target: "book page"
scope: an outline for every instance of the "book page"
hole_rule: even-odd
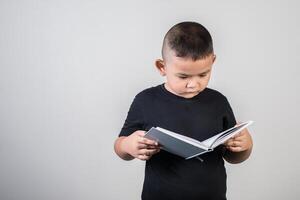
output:
[[[202,143],[206,146],[211,147],[212,145],[217,139],[218,138],[223,134],[221,133],[218,134],[212,137],[207,139],[207,140],[202,141]]]
[[[254,122],[252,121],[247,121],[249,122],[245,122],[231,128],[226,130],[223,132],[215,136],[214,135],[214,140],[210,147],[213,148],[214,148],[219,145],[222,144],[239,133],[241,131],[247,127]],[[219,137],[216,137],[217,136]]]
[[[214,143],[217,141],[221,141],[225,142],[227,140],[231,137],[232,137],[240,131],[252,123],[252,121],[247,121],[249,122],[245,122],[238,125],[230,128],[208,139],[201,142],[206,146],[212,148],[217,146],[222,143],[217,142],[219,143],[218,144]],[[230,137],[229,138],[225,137],[227,136],[230,135]],[[224,138],[225,140],[225,141],[223,140]]]

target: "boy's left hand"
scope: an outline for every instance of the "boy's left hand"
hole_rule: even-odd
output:
[[[232,151],[233,152],[241,152],[252,148],[253,145],[252,138],[247,129],[244,129],[238,134],[232,138],[230,139],[225,143],[224,144],[228,150]]]

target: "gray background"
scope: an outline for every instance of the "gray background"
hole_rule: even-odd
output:
[[[113,144],[125,119],[129,107],[135,94],[145,88],[159,84],[163,81],[154,67],[154,59],[159,58],[163,36],[171,26],[181,21],[191,20],[200,22],[209,29],[214,39],[217,60],[214,66],[212,79],[209,86],[218,90],[227,95],[239,122],[251,119],[256,122],[250,129],[255,143],[253,153],[250,159],[242,164],[234,165],[227,164],[228,178],[228,199],[299,199],[300,164],[299,157],[299,68],[300,59],[298,51],[300,46],[299,5],[297,1],[175,1],[168,0],[152,1],[69,1],[65,0],[37,1],[29,1],[0,0],[0,7],[0,200],[54,200],[139,199],[143,180],[144,162],[137,160],[127,162],[120,159],[114,154]]]

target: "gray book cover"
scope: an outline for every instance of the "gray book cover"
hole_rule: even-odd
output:
[[[192,144],[188,142],[170,135],[164,132],[157,128],[152,127],[146,134],[145,137],[149,139],[157,141],[162,147],[162,149],[182,157],[186,159],[199,155],[208,151],[209,149],[201,145]]]

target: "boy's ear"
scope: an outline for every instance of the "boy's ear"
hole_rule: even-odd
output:
[[[163,61],[162,59],[158,59],[155,61],[155,65],[158,70],[162,76],[165,76],[166,75],[164,62]]]
[[[216,55],[214,54],[212,59],[212,63],[214,63],[216,59]]]

